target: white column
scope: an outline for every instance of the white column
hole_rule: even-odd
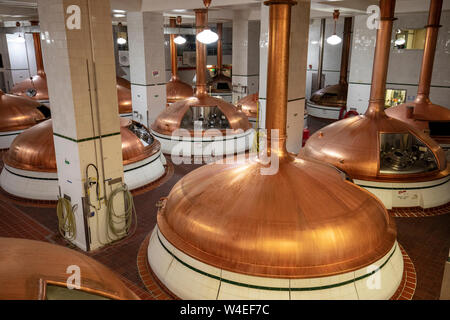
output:
[[[127,17],[130,63],[130,79],[132,91],[133,119],[147,126],[151,126],[157,117],[166,107],[166,82],[164,36],[164,18],[162,13],[144,12],[128,12]]]
[[[250,12],[246,10],[242,10],[240,11],[235,11],[233,21],[233,53],[232,57],[233,73],[232,77],[233,89],[233,103],[236,103],[240,99],[249,94],[257,93],[259,88],[259,45],[260,21],[251,21],[248,19]]]
[[[308,50],[308,44],[310,0],[300,0],[297,5],[292,7],[291,23],[289,77],[287,121],[287,151],[294,153],[298,153],[301,149],[304,121],[305,98],[306,84],[306,69]],[[260,59],[259,118],[259,128],[265,128],[267,76],[268,43],[269,41],[269,12],[268,7],[262,4],[261,13],[260,50]]]
[[[109,0],[38,0],[38,6],[41,30],[44,37],[42,43],[44,62],[47,75],[49,93],[52,103],[52,117],[60,196],[69,198],[74,209],[76,228],[75,238],[72,242],[83,250],[92,250],[100,247],[117,237],[106,235],[110,232],[107,219],[105,202],[112,190],[116,189],[123,180],[122,155],[115,73],[111,13]],[[123,214],[124,210],[123,195],[114,200],[116,214]],[[65,21],[74,16],[74,29],[68,29]],[[90,201],[97,209],[87,204],[87,190],[90,191]],[[69,6],[76,9],[72,15],[65,14]],[[86,179],[94,184],[89,188],[85,188]],[[97,182],[97,176],[91,165],[97,167],[99,175]],[[100,196],[96,197],[96,182],[99,188]],[[85,169],[90,166],[87,177]],[[78,27],[75,22],[80,22]]]

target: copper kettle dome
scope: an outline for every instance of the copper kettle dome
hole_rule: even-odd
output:
[[[78,295],[84,293],[83,299],[89,299],[86,295],[94,298],[101,298],[119,300],[139,300],[138,296],[128,288],[120,279],[118,275],[105,266],[82,253],[61,246],[43,242],[22,239],[0,238],[0,262],[0,281],[2,288],[0,292],[0,300],[44,300],[51,299],[50,288],[59,288],[66,291],[58,295],[58,290],[53,298],[58,299],[64,299],[68,292]],[[68,290],[66,284],[70,274],[67,273],[68,267],[76,265],[81,269],[81,277],[80,290]]]
[[[117,84],[116,84],[118,99],[119,110],[119,114],[124,114],[131,113],[132,111],[132,104],[131,85],[129,81],[120,77],[116,77]]]
[[[9,166],[15,168],[29,171],[48,172],[57,172],[56,159],[53,136],[52,120],[47,120],[21,133],[13,142],[10,148],[4,157],[4,162]],[[140,161],[150,156],[158,151],[160,147],[159,142],[153,138],[145,127],[133,121],[124,118],[120,118],[120,129],[122,140],[122,148],[123,164],[126,165]],[[145,145],[141,140],[146,141]]]
[[[259,93],[255,93],[246,96],[241,99],[236,103],[237,107],[241,109],[249,118],[253,118],[257,117],[258,109],[258,105]]]
[[[4,93],[4,92],[0,90],[0,132],[14,131],[26,129],[46,119],[49,114],[49,110],[44,106],[37,102],[27,98]]]
[[[270,167],[259,160],[250,160],[244,164],[214,164],[201,167],[182,178],[174,187],[158,212],[157,225],[163,236],[176,248],[191,257],[212,266],[236,273],[263,277],[304,279],[345,273],[367,266],[385,256],[396,242],[396,231],[394,222],[380,202],[364,190],[344,180],[337,170],[330,166],[293,157],[286,150],[287,93],[290,19],[290,7],[295,1],[274,0],[266,2],[270,5],[270,24],[266,127],[268,131],[268,151],[279,160],[278,170],[272,174],[261,174]],[[271,143],[271,129],[279,132],[278,143]]]
[[[30,98],[34,100],[41,101],[48,101],[49,99],[46,75],[44,71],[40,71],[38,74],[31,77],[17,84],[11,89],[11,93],[17,95]]]
[[[193,94],[193,88],[188,84],[180,80],[177,74],[177,47],[174,41],[175,37],[175,34],[171,34],[170,37],[171,62],[172,72],[172,76],[169,82],[167,83],[166,88],[167,102],[172,103],[191,97]],[[177,24],[177,19],[179,25],[181,22],[181,17],[170,17],[170,27],[175,28]]]
[[[390,2],[384,5],[381,11],[382,16],[377,35],[372,84],[369,107],[365,114],[342,120],[332,124],[318,131],[310,138],[300,153],[303,158],[314,159],[329,163],[343,171],[353,179],[394,182],[404,182],[406,178],[412,181],[426,181],[433,179],[442,178],[450,174],[450,170],[447,166],[444,152],[429,136],[405,123],[387,116],[384,110],[386,81],[395,1]]]

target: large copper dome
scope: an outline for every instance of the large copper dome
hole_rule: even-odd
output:
[[[437,169],[430,171],[408,174],[406,178],[412,178],[418,181],[427,180],[431,177],[444,177],[450,173],[445,158],[444,152],[429,136],[405,123],[387,116],[383,113],[377,113],[373,116],[370,112],[365,115],[361,115],[341,120],[321,129],[308,139],[307,143],[300,153],[302,157],[327,162],[343,171],[353,179],[370,180],[405,181],[405,175],[400,172],[387,174],[380,173],[381,163],[380,165],[381,155],[380,144],[381,134],[409,134],[416,138],[426,146],[433,154],[437,162]]]
[[[236,104],[239,109],[240,107],[242,111],[250,118],[255,118],[257,117],[258,109],[258,104],[259,94],[257,93],[253,93],[255,94],[248,95],[239,100]]]
[[[300,278],[317,277],[349,272],[366,266],[382,258],[394,246],[396,235],[394,223],[381,203],[367,192],[343,179],[333,167],[288,157],[281,160],[279,171],[276,175],[261,175],[260,171],[264,166],[257,162],[240,165],[209,165],[193,171],[178,182],[171,191],[165,204],[158,214],[158,226],[166,239],[178,249],[204,263],[234,272],[266,277],[287,278]]]
[[[41,101],[48,101],[49,97],[47,83],[46,73],[42,71],[37,74],[15,85],[11,90],[11,94],[19,95],[24,97],[28,97],[34,100]]]
[[[26,129],[46,119],[48,109],[37,102],[27,98],[13,95],[7,94],[0,90],[0,132],[14,131]]]
[[[194,95],[193,88],[188,84],[183,82],[177,77],[172,77],[166,86],[167,100],[168,103],[172,103],[189,98],[190,97]]]
[[[66,289],[66,292],[53,298],[62,299],[71,291],[67,289],[66,281],[70,275],[67,271],[69,266],[78,266],[81,271],[80,291],[88,295],[92,294],[109,299],[139,300],[136,294],[126,287],[117,274],[95,260],[79,252],[57,245],[36,241],[22,239],[0,238],[0,262],[0,281],[1,285],[0,300],[41,300],[50,299],[49,286]]]
[[[17,137],[4,157],[5,164],[14,168],[31,171],[46,172],[57,172],[56,160],[53,136],[52,120],[47,120],[25,131]],[[123,165],[126,165],[137,162],[149,157],[159,151],[160,147],[159,142],[152,137],[146,128],[139,124],[128,119],[121,118],[120,121],[121,128]],[[140,139],[146,139],[148,143],[144,144]]]
[[[132,104],[131,85],[129,81],[120,77],[116,77],[117,81],[116,87],[117,89],[118,100],[119,110],[119,114],[123,114],[132,113]]]
[[[226,118],[231,129],[236,130],[241,129],[246,132],[251,126],[246,116],[242,111],[238,111],[235,106],[223,100],[206,95],[198,95],[172,104],[161,113],[152,125],[152,130],[161,134],[170,135],[177,129],[183,128],[182,120],[191,108],[212,107],[217,107],[223,114]],[[186,126],[186,129],[190,130],[190,126]]]

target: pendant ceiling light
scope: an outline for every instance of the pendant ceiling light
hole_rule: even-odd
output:
[[[181,18],[182,20],[181,16],[178,16],[176,19],[176,23],[178,26],[178,36],[173,39],[174,43],[178,45],[182,45],[182,44],[186,43],[186,39],[182,36],[181,36],[180,32]]]
[[[213,32],[207,25],[208,19],[207,17],[205,26],[203,31],[197,34],[196,39],[200,42],[204,44],[210,44],[218,41],[218,37],[217,33]],[[209,6],[210,6],[211,0],[204,0],[204,4],[207,10],[208,10]]]
[[[336,25],[340,14],[339,10],[334,10],[333,16],[334,22],[334,31],[333,35],[327,38],[327,43],[331,45],[336,45],[342,42],[342,40],[336,33]]]

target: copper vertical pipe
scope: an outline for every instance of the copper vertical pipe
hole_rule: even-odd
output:
[[[323,64],[324,48],[326,21],[326,19],[321,19],[320,39],[319,46],[319,58],[318,71],[317,86],[317,90],[321,89],[323,84],[322,82]]]
[[[36,60],[37,74],[43,74],[44,72],[44,68],[42,52],[40,36],[40,33],[33,33],[33,35],[35,54]]]
[[[368,110],[364,113],[368,116],[377,116],[382,114],[385,115],[385,105],[386,83],[387,78],[392,31],[395,7],[395,0],[380,0],[380,11],[381,11],[379,24],[379,28],[377,32],[376,44],[373,67],[371,91]]]
[[[267,96],[266,119],[266,126],[268,134],[268,150],[271,151],[271,130],[278,130],[279,134],[279,149],[275,151],[281,156],[287,155],[286,145],[287,133],[286,135],[287,112],[288,88],[289,60],[290,31],[291,13],[291,6],[296,4],[296,1],[288,0],[271,0],[264,3],[270,6],[269,17],[268,73],[267,74]]]
[[[172,79],[173,80],[177,79],[177,49],[176,45],[174,41],[175,37],[175,34],[170,34],[170,41],[171,59]],[[170,17],[170,28],[176,28],[177,23],[176,22],[176,18],[174,17]]]
[[[429,97],[433,67],[438,35],[441,14],[443,2],[443,0],[431,0],[428,20],[427,31],[424,50],[418,92],[415,102],[418,104],[426,103],[430,103]]]
[[[203,95],[207,95],[206,80],[206,45],[197,40],[196,41],[196,95],[199,96]],[[206,25],[207,21],[207,9],[195,9],[196,24],[196,28],[197,34],[203,31]]]
[[[346,17],[344,21],[344,37],[342,50],[341,61],[340,75],[340,79],[339,83],[343,85],[347,85],[347,81],[349,61],[351,41],[352,26],[352,22],[353,18],[351,17]]]
[[[220,75],[222,72],[222,65],[223,67],[222,57],[223,53],[222,44],[223,24],[221,23],[217,23],[217,32],[218,36],[217,47],[217,75]]]

